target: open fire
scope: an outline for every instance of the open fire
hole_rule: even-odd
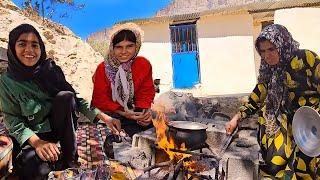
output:
[[[170,160],[178,161],[179,160],[190,156],[191,155],[182,153],[174,152],[173,153],[172,149],[178,149],[182,151],[186,151],[187,149],[184,144],[183,142],[180,146],[176,145],[173,138],[167,136],[167,126],[168,120],[163,112],[158,112],[156,117],[153,121],[153,123],[156,129],[157,141],[158,146],[164,150],[169,156]]]
[[[156,129],[156,133],[157,139],[156,143],[155,148],[161,149],[166,152],[169,157],[169,161],[164,162],[156,164],[152,167],[145,169],[145,171],[149,171],[153,169],[153,168],[162,167],[167,169],[168,173],[165,177],[167,179],[213,179],[210,174],[204,175],[206,174],[201,173],[213,169],[218,170],[218,160],[212,155],[208,155],[201,153],[190,151],[186,146],[184,142],[179,144],[175,142],[174,138],[168,135],[168,125],[169,121],[163,112],[159,111],[156,117],[153,121],[153,123]]]

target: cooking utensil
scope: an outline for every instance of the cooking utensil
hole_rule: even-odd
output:
[[[295,113],[293,118],[292,127],[293,135],[296,143],[300,150],[305,154],[311,157],[315,157],[320,155],[320,116],[318,112],[312,108],[308,106],[303,106],[298,109]]]
[[[207,136],[206,132],[207,126],[203,124],[195,122],[187,121],[170,121],[168,124],[168,129],[167,133],[169,137],[173,139],[176,145],[181,146],[182,143],[185,143],[186,148],[193,148],[205,143]]]
[[[133,141],[132,140],[126,132],[122,129],[119,135],[112,134],[111,132],[107,134],[106,138],[103,145],[105,153],[108,158],[112,159],[116,158],[114,157],[113,144],[114,142],[119,143],[120,143],[124,141],[129,142]]]
[[[220,157],[222,157],[224,153],[230,144],[232,139],[234,136],[238,131],[238,127],[236,127],[236,128],[233,132],[232,134],[228,135],[227,134],[227,138],[224,144],[221,149],[221,150],[218,155]]]

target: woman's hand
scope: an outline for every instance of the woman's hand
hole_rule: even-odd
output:
[[[53,162],[58,160],[60,153],[60,152],[56,144],[46,141],[40,139],[37,135],[33,135],[33,136],[29,138],[29,143],[33,148],[34,146],[37,155],[44,161],[49,161]]]
[[[120,120],[116,119],[113,118],[102,112],[100,112],[97,116],[97,118],[101,119],[111,130],[113,134],[119,135],[119,134],[121,130],[121,124]]]
[[[238,123],[239,122],[241,118],[241,114],[239,113],[237,113],[237,114],[233,116],[233,117],[230,121],[226,123],[225,128],[227,134],[232,134],[232,133],[235,129],[237,127]]]

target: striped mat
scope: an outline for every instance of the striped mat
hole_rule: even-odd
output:
[[[80,123],[78,127],[77,134],[77,140],[78,148],[79,160],[83,168],[91,168],[96,167],[102,164],[106,164],[107,162],[106,157],[104,153],[103,147],[103,143],[106,137],[106,132],[107,134],[108,130],[105,124]]]

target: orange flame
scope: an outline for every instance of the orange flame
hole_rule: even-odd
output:
[[[185,161],[183,162],[183,166],[187,169],[188,169],[189,172],[202,172],[209,169],[208,168],[206,165],[200,163],[200,162],[192,160],[193,161]]]
[[[155,126],[156,130],[157,138],[157,142],[160,148],[162,148],[169,156],[170,160],[178,160],[184,158],[192,156],[188,154],[175,152],[171,151],[173,149],[178,149],[183,151],[187,150],[184,143],[179,147],[175,144],[174,139],[170,137],[167,137],[166,133],[167,129],[167,124],[169,121],[163,112],[159,111],[157,111],[157,116],[154,120],[153,118],[153,125]]]

